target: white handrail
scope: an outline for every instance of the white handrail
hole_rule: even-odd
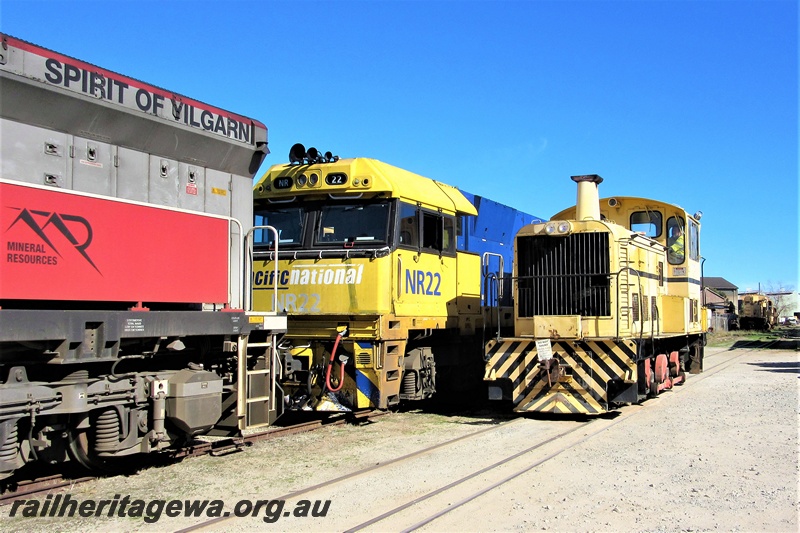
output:
[[[243,293],[244,292],[245,280],[241,278],[238,289],[238,302],[231,302],[232,298],[233,288],[231,282],[231,275],[233,271],[232,258],[229,252],[228,263],[228,298],[232,307],[236,308],[240,307],[244,308]],[[238,258],[241,263],[244,263],[244,252],[245,238],[242,224],[238,219],[230,217],[229,219],[229,236],[233,233],[230,228],[230,224],[233,223],[239,227],[239,236],[238,240],[239,248]],[[241,275],[245,275],[246,266],[243,264],[239,265],[239,271]]]
[[[253,233],[258,230],[268,230],[273,233],[275,246],[274,251],[274,259],[273,298],[272,311],[277,313],[278,291],[278,261],[279,235],[277,229],[272,226],[266,225],[264,226],[255,226],[249,230],[245,238],[245,244],[248,253],[249,259],[246,270],[249,290],[245,308],[246,311],[252,311],[252,301],[253,297],[252,292],[253,260],[253,246],[251,240]]]
[[[497,305],[499,306],[503,296],[504,265],[504,259],[501,254],[490,252],[485,252],[482,256],[482,260],[483,274],[484,278],[488,278],[489,272],[489,262],[491,257],[497,257],[499,260],[498,282]],[[489,305],[488,299],[489,295],[487,290],[487,294],[484,295],[485,300],[484,304]]]

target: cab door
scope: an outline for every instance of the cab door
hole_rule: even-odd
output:
[[[455,306],[457,281],[455,251],[455,217],[444,213],[403,204],[400,211],[399,234],[399,241],[394,268],[395,292],[395,315],[422,318],[447,318],[449,304]]]

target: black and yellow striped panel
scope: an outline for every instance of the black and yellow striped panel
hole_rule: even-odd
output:
[[[567,374],[554,383],[549,383],[547,374],[539,366],[535,341],[524,339],[509,339],[490,343],[487,347],[487,361],[485,379],[489,381],[505,379],[511,382],[512,399],[517,412],[534,412],[599,414],[608,410],[607,383],[612,380],[622,380],[628,383],[636,382],[635,347],[634,341],[552,341],[552,350],[559,363],[567,367]]]
[[[579,385],[575,381],[569,382],[559,381],[548,388],[548,381],[545,373],[536,388],[541,390],[532,392],[529,402],[527,396],[523,402],[515,406],[514,412],[537,412],[559,414],[600,414],[607,411],[606,405],[597,401],[589,391]]]

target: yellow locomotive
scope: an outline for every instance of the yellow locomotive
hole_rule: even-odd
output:
[[[290,163],[271,167],[254,186],[255,224],[253,263],[253,309],[287,311],[289,332],[279,347],[280,361],[273,370],[288,410],[335,411],[390,407],[404,400],[429,399],[437,389],[481,384],[484,328],[512,327],[509,289],[503,293],[503,282],[510,280],[512,236],[524,225],[540,219],[374,159],[362,158],[343,159],[295,144],[290,153]],[[490,250],[490,244],[507,253],[505,274],[501,252]],[[476,230],[479,210],[489,219]],[[273,248],[277,240],[279,251],[277,258]]]
[[[624,404],[635,403],[685,380],[685,371],[698,374],[702,369],[707,320],[701,302],[700,213],[692,216],[678,206],[645,198],[625,197],[599,199],[598,185],[603,179],[596,175],[572,176],[578,187],[578,205],[554,215],[549,222],[525,226],[516,236],[514,258],[514,337],[493,339],[485,347],[485,379],[488,383],[490,400],[512,400],[516,412],[543,412],[565,414],[599,414]]]
[[[761,294],[748,294],[739,299],[739,320],[740,328],[744,330],[753,329],[768,330],[775,326],[777,322],[778,314],[773,302],[769,297]]]

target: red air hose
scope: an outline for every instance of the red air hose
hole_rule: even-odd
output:
[[[331,354],[328,366],[326,372],[326,381],[325,379],[326,386],[330,392],[337,392],[341,390],[344,384],[345,364],[343,363],[340,364],[340,370],[339,383],[338,387],[334,388],[331,385],[330,378],[331,372],[331,368],[335,359],[337,348],[342,337],[342,333],[340,331],[337,335]]]

